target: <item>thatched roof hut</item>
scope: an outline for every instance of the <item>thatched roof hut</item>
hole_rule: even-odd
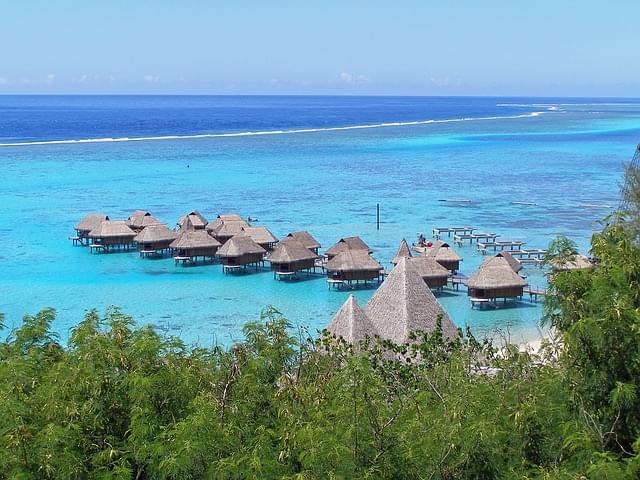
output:
[[[499,252],[496,256],[501,257],[503,257],[507,262],[514,272],[518,273],[523,268],[521,262],[514,258],[512,254],[507,251],[501,251],[503,252]]]
[[[454,249],[452,249],[448,243],[438,240],[433,245],[431,248],[427,248],[425,255],[434,257],[438,263],[450,271],[455,272],[459,270],[459,265],[463,258],[458,255]]]
[[[326,330],[336,337],[341,337],[348,343],[357,346],[368,337],[372,339],[378,335],[378,331],[352,294],[348,298],[332,319]]]
[[[203,229],[196,229],[191,221],[191,217],[187,216],[180,229],[175,240],[170,245],[177,253],[176,258],[182,258],[197,259],[198,257],[209,258],[213,258],[216,254],[221,244]]]
[[[177,224],[180,227],[182,227],[185,220],[189,219],[194,229],[198,230],[199,229],[204,229],[208,225],[208,221],[202,214],[197,211],[193,211],[181,217],[180,218]]]
[[[523,290],[526,285],[526,281],[516,273],[513,270],[508,262],[504,257],[494,256],[486,259],[475,273],[468,278],[465,282],[468,288],[468,294],[473,297],[483,299],[510,298],[520,297],[523,293]]]
[[[371,248],[358,236],[353,236],[351,237],[346,237],[342,238],[326,252],[327,257],[330,259],[343,252],[349,250],[358,250],[366,252],[367,254],[371,254],[372,252]]]
[[[99,227],[102,222],[110,219],[106,214],[98,213],[94,213],[92,214],[87,214],[75,227],[76,230],[79,237],[83,238],[88,236],[89,232]]]
[[[218,229],[225,222],[243,222],[245,226],[250,226],[249,223],[244,220],[240,215],[236,214],[219,214],[213,221],[209,223],[207,228],[211,231]]]
[[[207,230],[219,241],[223,244],[231,238],[242,233],[244,228],[251,227],[248,223],[242,219],[222,220],[219,218],[207,226]]]
[[[141,250],[164,250],[170,248],[171,243],[177,238],[178,233],[169,229],[166,225],[160,224],[154,224],[144,227],[134,238],[134,240],[138,245]]]
[[[554,260],[549,262],[553,272],[571,271],[589,269],[595,267],[591,260],[587,257],[583,255],[578,253],[574,253],[570,258],[564,261],[558,260]]]
[[[403,238],[395,256],[391,262],[394,266],[395,265],[399,262],[400,258],[411,258],[412,256],[409,246],[406,240],[406,239]]]
[[[106,248],[115,247],[127,247],[133,243],[133,239],[137,234],[123,221],[118,221],[106,220],[102,222],[88,233],[88,237],[96,244],[102,245]]]
[[[444,287],[447,283],[450,272],[444,267],[438,263],[434,257],[426,256],[418,256],[416,257],[408,258],[407,260],[425,282],[429,288],[436,289]]]
[[[365,313],[374,325],[382,338],[398,343],[408,342],[411,331],[419,331],[430,332],[435,329],[438,317],[440,318],[444,335],[450,338],[457,336],[457,329],[449,317],[408,259],[402,258],[366,305]]]
[[[140,232],[144,228],[151,225],[161,224],[159,220],[152,216],[150,212],[141,210],[135,210],[128,218],[125,222],[130,228],[136,232]]]
[[[367,250],[360,249],[354,250],[346,249],[329,260],[326,265],[326,269],[330,279],[347,281],[358,280],[370,280],[378,277],[383,269],[383,268],[374,258],[370,256]]]
[[[304,246],[303,244],[290,238],[287,241],[279,242],[273,250],[267,255],[266,259],[270,262],[272,270],[285,273],[311,269],[315,267],[315,261],[318,257],[318,255]]]
[[[239,266],[251,264],[257,264],[263,260],[266,250],[255,242],[247,235],[241,234],[233,237],[226,242],[218,251],[218,255],[221,259],[224,265],[235,266]]]
[[[288,241],[289,239],[297,241],[310,250],[317,254],[321,245],[308,231],[298,231],[289,233],[282,241]]]
[[[278,240],[268,228],[264,226],[250,227],[242,227],[242,232],[251,238],[255,242],[261,246],[266,250],[271,250],[278,241]]]

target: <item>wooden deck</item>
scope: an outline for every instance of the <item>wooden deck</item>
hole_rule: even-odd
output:
[[[490,248],[494,251],[502,251],[507,250],[514,251],[519,249],[527,243],[523,241],[496,241],[494,242],[478,242],[477,245],[478,250],[483,254],[487,253]]]
[[[458,245],[462,247],[465,241],[468,240],[471,245],[474,241],[478,242],[483,239],[485,242],[494,241],[501,235],[494,233],[473,233],[469,234],[454,234],[454,242]]]

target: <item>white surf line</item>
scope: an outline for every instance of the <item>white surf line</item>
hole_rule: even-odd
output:
[[[4,143],[0,143],[0,147],[10,147],[44,145],[71,144],[106,143],[145,141],[174,140],[210,138],[241,137],[298,134],[350,130],[396,127],[461,122],[527,118],[536,117],[547,112],[532,112],[525,114],[506,116],[476,117],[465,117],[450,119],[381,123],[336,127],[294,129],[286,130],[275,130],[206,134],[170,135],[164,136],[132,137],[80,139],[56,140]]]

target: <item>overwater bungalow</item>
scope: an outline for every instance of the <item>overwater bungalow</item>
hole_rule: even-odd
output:
[[[438,263],[434,257],[426,256],[416,256],[418,257],[407,258],[408,262],[424,281],[429,288],[434,289],[442,289],[447,284],[450,273],[447,269]]]
[[[74,244],[88,245],[89,242],[88,235],[91,231],[99,227],[102,222],[110,219],[106,214],[98,213],[94,213],[92,214],[88,214],[75,226],[76,236],[71,238],[74,242]]]
[[[197,211],[193,211],[179,218],[177,226],[181,228],[186,219],[189,219],[194,230],[198,230],[203,229],[208,225],[208,221],[202,214]]]
[[[170,245],[177,237],[178,233],[170,229],[166,225],[160,224],[153,224],[143,228],[134,238],[134,242],[137,243],[140,252],[140,256],[144,257],[154,255],[159,255],[171,249]]]
[[[137,233],[147,226],[159,224],[161,223],[159,220],[152,216],[150,212],[141,210],[135,210],[128,218],[125,222],[133,231]]]
[[[274,249],[266,256],[266,260],[270,262],[271,268],[274,272],[274,277],[280,279],[290,277],[295,277],[297,271],[309,271],[315,268],[315,262],[319,255],[308,249],[301,243],[290,238],[289,240],[278,243]]]
[[[400,260],[400,258],[412,258],[411,250],[405,238],[403,238],[398,249],[396,254],[391,262],[395,266]]]
[[[378,331],[363,309],[362,309],[353,295],[349,295],[346,301],[333,317],[326,330],[337,338],[341,338],[348,343],[358,347],[367,338],[372,339],[379,335]]]
[[[402,257],[369,301],[364,310],[366,315],[382,338],[390,340],[396,343],[405,343],[410,341],[410,332],[415,331],[432,332],[436,327],[438,319],[440,319],[444,336],[451,338],[457,336],[457,329],[449,317],[408,259]]]
[[[329,286],[334,285],[340,285],[344,283],[350,284],[354,282],[358,283],[361,281],[368,282],[375,279],[380,279],[383,268],[366,250],[360,249],[353,250],[347,249],[332,257],[326,264]]]
[[[297,241],[310,250],[317,254],[319,253],[319,249],[321,248],[321,244],[307,231],[298,231],[289,233],[282,241],[287,241],[290,239]]]
[[[273,234],[267,227],[263,226],[251,227],[247,226],[242,228],[242,232],[251,238],[255,242],[261,246],[267,251],[271,251],[279,240]]]
[[[514,271],[508,261],[503,256],[496,256],[485,259],[477,271],[466,280],[466,284],[468,289],[468,294],[472,299],[472,303],[476,303],[481,304],[489,301],[493,301],[497,299],[505,299],[503,300],[518,298],[522,296],[524,288],[528,283]]]
[[[459,269],[460,261],[462,261],[462,257],[456,253],[456,251],[450,247],[448,243],[439,240],[435,242],[431,248],[427,248],[425,255],[434,257],[438,263],[453,273],[457,272]]]
[[[367,254],[371,254],[372,252],[371,248],[358,236],[353,236],[351,237],[346,237],[342,238],[326,252],[326,254],[329,260],[341,253],[350,250],[358,250],[366,252]]]
[[[554,260],[550,262],[551,269],[554,273],[567,271],[584,270],[593,268],[594,264],[592,262],[588,257],[583,255],[576,252],[566,260]]]
[[[203,261],[213,261],[221,244],[204,229],[196,229],[192,223],[190,217],[187,217],[178,232],[175,240],[170,243],[170,248],[174,249],[175,253],[174,258],[176,264],[180,263],[184,264],[188,263],[195,262],[201,257]]]
[[[91,243],[89,245],[91,250],[107,252],[117,249],[129,250],[133,244],[133,240],[136,234],[124,221],[119,221],[105,220],[89,232],[88,237]]]
[[[523,267],[520,261],[515,258],[507,251],[503,251],[498,253],[496,256],[499,257],[503,257],[507,262],[512,269],[513,271],[517,273],[521,271]]]
[[[212,236],[213,236],[222,244],[226,243],[232,237],[243,233],[243,229],[251,226],[242,219],[222,220],[219,218],[206,227]]]
[[[248,265],[254,265],[257,269],[259,264],[263,261],[266,250],[255,242],[248,236],[244,234],[240,234],[231,238],[217,251],[223,265],[223,271],[227,272],[231,271],[235,271]]]

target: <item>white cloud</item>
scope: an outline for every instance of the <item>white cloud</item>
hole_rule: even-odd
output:
[[[8,79],[4,77],[0,77],[0,85],[5,85],[9,84],[9,80]]]
[[[79,82],[82,83],[86,82],[88,80],[89,76],[86,74],[84,74],[79,78]]]
[[[351,84],[363,84],[369,82],[369,78],[364,75],[347,72],[342,72],[339,77],[344,83]]]
[[[51,73],[46,76],[45,84],[51,84],[55,81],[56,77],[56,75],[52,73]]]
[[[160,77],[156,75],[145,75],[143,78],[145,82],[152,83],[157,83],[160,79]]]

